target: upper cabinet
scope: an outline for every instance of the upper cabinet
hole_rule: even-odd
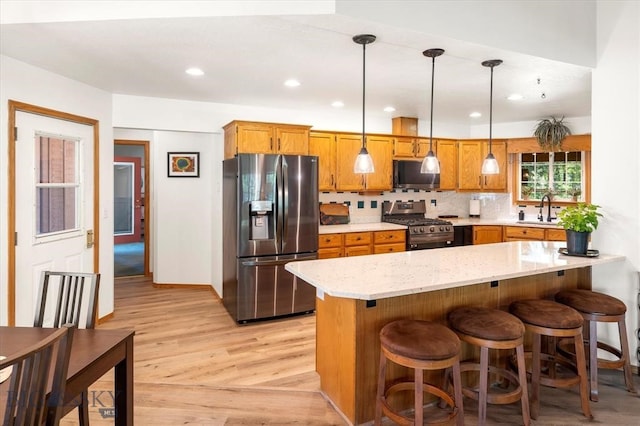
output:
[[[329,132],[321,132],[311,131],[309,135],[309,155],[314,155],[319,157],[318,175],[319,191],[334,191],[336,188],[336,134]]]
[[[355,160],[362,147],[362,136],[358,134],[336,134],[336,191],[382,191],[392,189],[392,164],[393,138],[389,136],[367,135],[367,149],[373,160],[374,166],[374,174],[357,174],[353,172]]]
[[[246,153],[308,155],[309,151],[309,126],[241,121],[233,121],[224,126],[225,136],[224,158],[231,158],[240,153]]]
[[[395,159],[399,159],[422,158],[426,156],[429,150],[429,138],[422,138],[406,136],[395,136],[393,139],[393,156]],[[436,144],[436,140],[434,140],[434,144]]]
[[[462,140],[458,142],[458,189],[462,191],[476,191],[507,192],[507,156],[506,141],[502,140],[492,140],[492,152],[498,162],[500,173],[497,175],[481,175],[482,162],[489,152],[489,145],[487,140]]]
[[[458,143],[454,140],[437,139],[437,143],[434,141],[436,153],[438,159],[440,163],[440,190],[456,190],[458,181]]]

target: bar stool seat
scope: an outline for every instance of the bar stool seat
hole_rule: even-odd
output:
[[[539,412],[539,400],[540,384],[555,387],[567,387],[579,385],[582,412],[586,418],[592,419],[588,396],[587,375],[582,333],[583,320],[581,315],[571,307],[549,300],[536,299],[512,302],[508,310],[523,322],[526,329],[533,335],[531,377],[531,418],[537,419]],[[554,342],[556,338],[572,338],[574,343],[576,356],[575,365],[560,357],[555,352],[555,341],[551,348],[550,353],[543,353],[541,339],[542,335],[551,337]],[[574,373],[570,377],[556,376],[556,365],[567,367]],[[547,363],[548,369],[546,376],[542,376],[542,362]]]
[[[442,420],[424,423],[423,406],[424,392],[437,396],[451,408],[446,420],[456,419],[457,425],[463,426],[464,422],[459,360],[460,340],[450,329],[442,325],[422,320],[406,320],[402,319],[387,324],[380,330],[380,342],[381,346],[375,419],[375,424],[380,426],[383,414],[396,423],[406,425],[439,424]],[[443,370],[449,368],[453,368],[454,398],[440,387],[424,382],[424,370]],[[393,408],[389,403],[390,395],[406,390],[414,390],[414,418],[410,417]],[[386,382],[386,373],[387,359],[399,365],[414,369],[414,380],[405,380],[388,384]]]
[[[633,382],[630,363],[630,353],[626,330],[625,316],[627,308],[623,302],[616,298],[599,292],[579,289],[562,290],[555,295],[555,300],[576,310],[582,315],[588,333],[586,337],[589,347],[590,398],[594,402],[598,402],[598,368],[609,369],[623,369],[626,387],[629,392],[636,392]],[[617,323],[620,342],[620,349],[616,348],[603,342],[599,342],[597,336],[597,322],[613,322]],[[617,360],[610,360],[599,358],[597,352],[598,348],[616,356]]]
[[[513,315],[503,311],[481,307],[461,307],[450,312],[448,318],[450,325],[462,341],[480,347],[480,362],[462,362],[461,367],[461,373],[472,371],[479,372],[479,386],[475,388],[465,386],[462,390],[463,395],[478,401],[478,424],[483,426],[486,422],[486,404],[507,404],[521,400],[523,422],[526,426],[530,424],[530,417],[525,363],[523,342],[525,330],[523,323]],[[516,350],[516,356],[518,375],[505,368],[489,365],[489,349]],[[506,378],[509,383],[515,384],[514,388],[497,392],[491,392],[488,381],[490,372],[501,378]]]

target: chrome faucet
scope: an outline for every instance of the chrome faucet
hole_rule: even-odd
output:
[[[546,222],[551,222],[553,218],[551,216],[551,198],[549,194],[547,193],[548,194],[544,194],[541,200],[539,207],[540,208],[538,216],[538,220],[542,222],[543,221],[543,217],[542,210],[544,206],[545,197],[548,201],[548,212]]]

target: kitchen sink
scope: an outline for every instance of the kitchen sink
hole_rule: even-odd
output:
[[[520,224],[534,225],[553,226],[558,226],[557,222],[553,221],[552,222],[533,220],[519,220],[515,223]]]

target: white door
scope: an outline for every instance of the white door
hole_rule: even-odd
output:
[[[17,242],[15,249],[15,325],[20,326],[32,325],[36,306],[41,270],[93,272],[93,177],[94,161],[93,127],[69,121],[18,111],[16,115],[17,140],[15,147],[16,158],[15,165],[15,202]]]

